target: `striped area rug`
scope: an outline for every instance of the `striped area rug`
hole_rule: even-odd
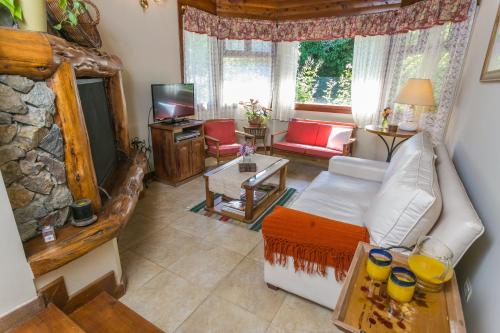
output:
[[[265,217],[272,212],[275,206],[285,206],[290,200],[297,192],[297,190],[293,188],[287,188],[283,195],[256,219],[252,224],[248,224],[228,217],[223,216],[219,214],[210,212],[205,210],[206,205],[206,201],[203,201],[196,205],[191,208],[190,211],[195,213],[209,217],[223,222],[226,222],[246,227],[251,230],[255,231],[259,231],[262,227],[262,222]],[[215,201],[221,196],[217,195],[216,194]]]

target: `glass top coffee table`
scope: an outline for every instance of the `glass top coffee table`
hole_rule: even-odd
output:
[[[244,172],[240,173],[238,170],[241,158],[235,159],[204,174],[205,181],[206,197],[206,210],[240,221],[247,223],[252,223],[274,203],[281,198],[286,191],[286,179],[289,160],[277,157],[265,156],[266,166],[259,169],[255,172]],[[225,193],[219,193],[214,191],[214,185],[210,182],[220,181],[221,178],[232,179],[232,185],[236,190],[236,194],[240,194],[238,198],[234,194],[230,196]],[[271,179],[273,176],[279,174],[279,180],[278,184],[274,184]],[[241,180],[241,188],[237,187]]]

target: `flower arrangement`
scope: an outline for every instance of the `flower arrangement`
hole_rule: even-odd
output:
[[[390,107],[386,107],[382,112],[381,114],[383,119],[382,123],[382,127],[385,128],[387,128],[389,125],[389,119],[388,121],[389,116],[393,113],[393,111]]]
[[[238,103],[244,107],[245,113],[250,125],[256,126],[260,126],[264,122],[270,118],[272,110],[261,105],[258,100],[250,99],[250,101]]]
[[[255,146],[246,143],[240,146],[239,155],[243,157],[245,157],[249,156],[255,152],[256,148]]]

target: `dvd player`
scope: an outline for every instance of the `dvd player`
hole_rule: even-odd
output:
[[[191,131],[186,131],[179,133],[175,134],[175,142],[178,142],[190,139],[195,138],[200,136],[200,131],[198,130],[193,130]]]

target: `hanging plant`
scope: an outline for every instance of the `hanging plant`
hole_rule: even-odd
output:
[[[58,6],[63,10],[64,15],[64,19],[57,24],[53,28],[57,30],[61,30],[64,23],[68,23],[72,26],[76,26],[78,23],[78,18],[81,14],[85,13],[88,9],[86,2],[75,0],[59,0]]]
[[[0,0],[0,5],[2,5],[7,8],[14,19],[18,21],[22,21],[23,20],[23,16],[21,7],[18,2],[19,1],[13,0]]]

